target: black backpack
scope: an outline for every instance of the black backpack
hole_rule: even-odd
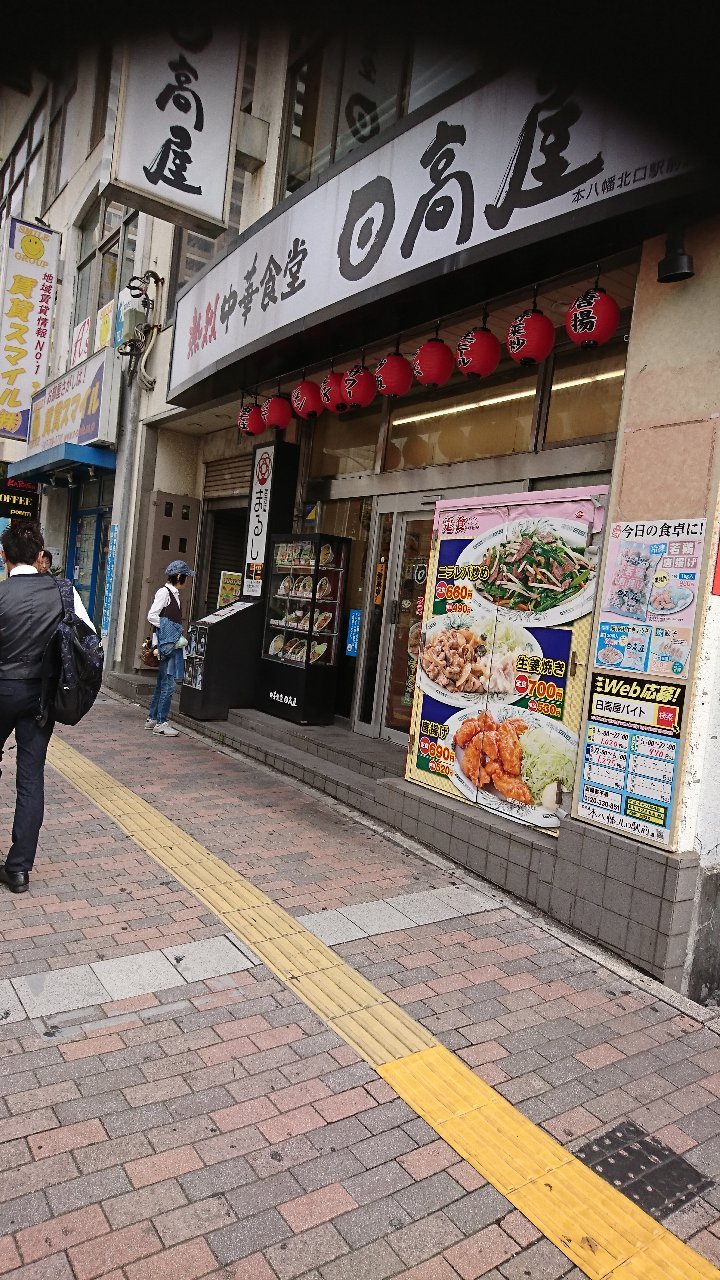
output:
[[[62,724],[75,725],[84,717],[94,704],[102,683],[104,655],[100,637],[75,613],[72,583],[66,579],[55,579],[61,597],[63,614],[43,656],[39,724],[45,724],[49,715]]]

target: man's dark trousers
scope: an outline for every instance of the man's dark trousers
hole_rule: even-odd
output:
[[[44,814],[44,772],[47,749],[55,724],[51,717],[43,728],[38,725],[35,718],[38,712],[41,680],[0,680],[0,759],[7,739],[14,729],[16,742],[16,786],[17,796],[12,835],[12,843],[5,865],[7,873],[30,872],[33,866]]]

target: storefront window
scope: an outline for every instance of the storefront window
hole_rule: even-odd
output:
[[[137,239],[138,215],[115,202],[98,201],[92,208],[81,225],[79,251],[76,278],[70,363],[74,365],[87,357],[95,348],[95,318],[99,309],[116,300],[119,290],[126,285],[134,272],[135,254]]]
[[[372,500],[368,498],[353,499],[325,502],[321,506],[317,532],[350,538],[351,543],[345,601],[345,608],[342,625],[337,710],[340,715],[350,716],[356,664],[356,657],[345,652],[351,610],[362,610],[364,602],[368,544],[372,507]]]
[[[622,341],[608,350],[590,352],[586,356],[575,351],[558,355],[555,360],[545,439],[545,445],[559,445],[595,437],[611,436],[617,432],[625,370],[627,347]]]
[[[513,370],[489,384],[483,382],[452,396],[421,401],[411,406],[400,404],[392,413],[385,459],[385,470],[401,470],[525,452],[529,449],[537,384],[537,371],[523,372]]]
[[[34,218],[39,215],[41,206],[42,156],[46,116],[46,103],[43,99],[24,128],[12,151],[0,168],[0,226],[9,214]]]
[[[373,471],[382,418],[383,406],[377,401],[368,411],[353,410],[345,417],[338,417],[325,413],[314,426],[311,465],[311,477],[318,478]]]

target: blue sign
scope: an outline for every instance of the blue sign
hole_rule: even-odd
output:
[[[103,608],[101,626],[101,636],[104,640],[109,635],[111,606],[115,567],[118,527],[115,523],[110,528],[103,603]]]
[[[345,651],[347,656],[358,657],[358,650],[360,631],[361,618],[362,610],[351,610],[349,617],[346,647]]]

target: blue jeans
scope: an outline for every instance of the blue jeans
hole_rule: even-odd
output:
[[[175,672],[175,657],[173,653],[167,659],[161,659],[158,671],[155,690],[148,711],[148,717],[158,723],[163,723],[167,720],[176,683]]]
[[[40,727],[34,719],[39,709],[40,680],[0,680],[0,757],[8,737],[14,728],[16,743],[16,803],[12,833],[12,843],[5,862],[6,869],[13,872],[32,871],[44,814],[44,770],[48,744],[54,728],[54,720],[50,717],[46,726]]]

